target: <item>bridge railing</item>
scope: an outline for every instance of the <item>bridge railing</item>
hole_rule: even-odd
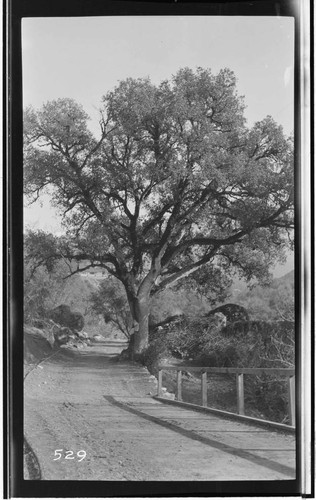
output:
[[[245,415],[244,396],[244,374],[260,375],[264,374],[275,375],[288,380],[288,410],[290,426],[295,426],[295,369],[287,368],[244,368],[208,367],[165,365],[159,365],[158,370],[158,397],[163,397],[162,383],[163,371],[177,371],[177,381],[175,399],[182,402],[182,372],[198,372],[201,376],[201,406],[206,408],[208,404],[207,397],[207,374],[236,374],[237,409],[238,415]]]

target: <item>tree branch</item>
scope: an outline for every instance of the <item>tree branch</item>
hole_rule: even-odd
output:
[[[216,250],[213,249],[196,262],[194,262],[181,269],[158,284],[160,285],[155,286],[152,291],[152,295],[161,291],[169,286],[175,282],[193,273],[197,269],[211,260],[216,254]]]

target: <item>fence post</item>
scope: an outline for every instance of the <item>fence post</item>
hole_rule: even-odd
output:
[[[288,401],[289,421],[291,426],[295,426],[295,380],[295,376],[289,376],[288,379]]]
[[[181,387],[182,381],[182,371],[180,370],[178,371],[177,372],[177,385],[176,396],[176,400],[181,401],[182,401],[182,385]]]
[[[237,396],[237,413],[241,415],[245,415],[244,406],[244,388],[243,373],[236,373]]]
[[[161,369],[159,369],[158,374],[158,397],[161,397],[162,395],[162,378],[163,370]]]
[[[207,372],[202,372],[201,375],[201,390],[202,402],[202,406],[207,406]]]

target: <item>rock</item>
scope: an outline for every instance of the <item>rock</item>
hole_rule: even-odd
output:
[[[173,393],[165,392],[164,394],[164,398],[166,399],[175,400],[175,394]]]
[[[98,341],[103,341],[105,340],[104,337],[98,334],[94,335],[93,338],[94,340],[100,342]]]
[[[78,333],[79,338],[84,339],[88,339],[89,337],[88,333],[87,333],[83,331],[79,332]]]
[[[226,326],[227,320],[225,315],[221,312],[217,312],[214,314],[215,322],[216,320],[216,325],[222,327]]]
[[[71,311],[70,306],[63,304],[58,306],[52,310],[48,313],[49,317],[56,323],[65,327],[67,327],[73,330],[81,331],[84,326],[84,319],[83,315],[79,312],[75,311]]]
[[[60,327],[56,326],[54,326],[54,335],[56,344],[60,346],[67,343],[72,338],[74,338],[73,334],[71,329],[67,327]]]
[[[227,323],[233,323],[237,321],[249,321],[249,314],[245,308],[237,304],[232,303],[228,303],[218,307],[210,311],[206,314],[206,318],[207,317],[215,316],[213,317],[218,318],[218,314],[221,313],[221,315],[225,316]]]

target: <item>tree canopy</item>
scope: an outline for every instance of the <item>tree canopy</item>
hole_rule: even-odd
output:
[[[88,128],[88,115],[73,99],[60,99],[47,103],[38,111],[28,107],[25,112],[25,189],[28,196],[36,198],[46,186],[52,188],[54,204],[62,211],[67,230],[66,235],[60,238],[50,236],[50,244],[44,244],[43,234],[29,234],[29,243],[33,243],[33,256],[37,253],[41,260],[62,257],[104,268],[123,283],[137,330],[135,349],[137,353],[147,346],[148,330],[149,297],[206,265],[227,269],[236,265],[247,278],[265,275],[271,263],[281,256],[288,243],[293,225],[293,140],[284,136],[282,128],[269,116],[247,128],[244,116],[244,101],[237,93],[236,79],[232,71],[225,69],[215,75],[208,69],[199,68],[195,71],[184,67],[171,79],[156,86],[147,79],[127,79],[103,97],[100,113],[100,138],[95,138]]]

